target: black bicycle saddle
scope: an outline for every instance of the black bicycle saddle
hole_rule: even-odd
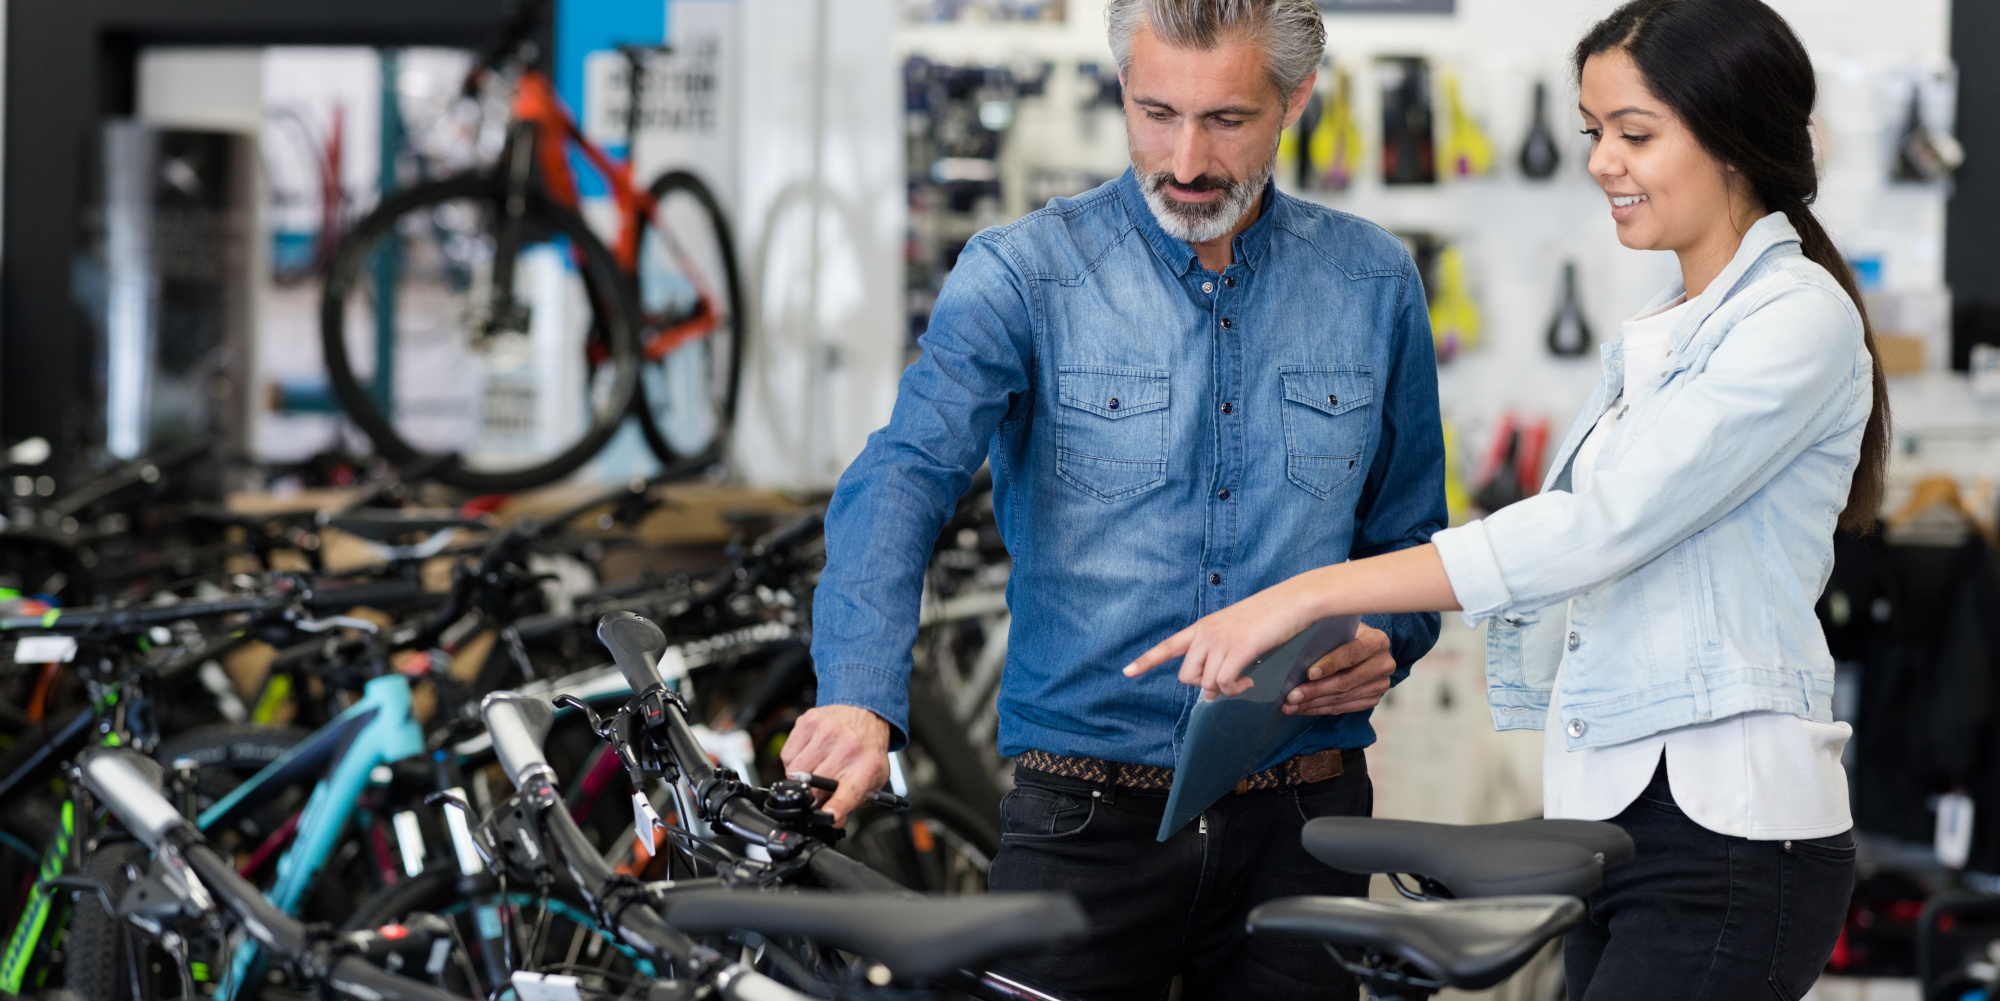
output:
[[[407,513],[396,509],[361,509],[331,516],[327,522],[330,526],[372,541],[386,543],[411,534],[430,535],[443,530],[456,528],[481,529],[491,527],[486,521],[459,516],[455,511],[421,510]]]
[[[1320,941],[1338,947],[1371,949],[1400,958],[1419,975],[1457,989],[1478,990],[1495,985],[1532,958],[1544,943],[1579,923],[1585,913],[1582,902],[1570,896],[1522,896],[1479,900],[1425,901],[1377,901],[1337,897],[1291,897],[1270,901],[1250,911],[1247,922],[1251,933]]]
[[[1634,853],[1629,835],[1614,825],[1587,821],[1541,820],[1488,825],[1450,825],[1370,818],[1328,817],[1311,820],[1303,829],[1302,844],[1311,855],[1335,868],[1354,873],[1408,873],[1422,875],[1443,884],[1455,898],[1471,898],[1539,894],[1586,896],[1600,887],[1603,867],[1628,861]]]
[[[899,982],[929,979],[1003,958],[1024,955],[1079,941],[1089,928],[1078,902],[1066,894],[996,894],[980,897],[913,897],[898,894],[842,891],[798,891],[694,890],[667,894],[662,907],[669,922],[683,932],[696,935],[742,930],[779,935],[799,935],[883,962]]]

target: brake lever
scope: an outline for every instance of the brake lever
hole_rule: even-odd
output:
[[[913,805],[907,797],[879,790],[872,790],[862,796],[864,802],[897,811],[908,811]],[[837,780],[806,772],[796,772],[787,776],[791,779],[804,782],[813,788],[832,793],[838,790],[840,784]]]
[[[565,693],[552,700],[557,706],[575,709],[583,713],[593,732],[607,741],[626,769],[633,788],[631,799],[633,810],[635,836],[643,834],[649,853],[656,851],[660,843],[656,833],[670,830],[645,794],[647,771],[662,771],[639,757],[633,739],[629,707],[623,708],[607,723],[587,704],[572,694]]]

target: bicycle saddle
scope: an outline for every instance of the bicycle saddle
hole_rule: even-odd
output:
[[[1581,901],[1571,896],[1526,896],[1473,900],[1431,901],[1374,901],[1352,898],[1308,896],[1272,900],[1252,910],[1247,919],[1251,933],[1315,940],[1333,945],[1375,950],[1396,957],[1424,977],[1455,988],[1479,991],[1500,982],[1533,957],[1544,943],[1579,923],[1585,912]]]
[[[1534,894],[1586,896],[1600,886],[1603,867],[1628,861],[1634,855],[1631,840],[1622,829],[1607,823],[1566,820],[1536,820],[1487,825],[1451,825],[1371,818],[1323,817],[1306,823],[1301,843],[1310,854],[1335,868],[1358,873],[1413,873],[1441,882],[1457,898],[1471,898]]]
[[[997,894],[981,897],[912,897],[890,893],[838,891],[795,891],[693,890],[666,894],[662,907],[669,922],[683,932],[695,935],[743,930],[779,935],[800,935],[882,962],[899,981],[930,979],[1005,957],[1023,955],[1080,940],[1089,925],[1078,903],[1066,894]]]
[[[414,534],[430,535],[443,530],[456,528],[483,529],[490,526],[484,521],[459,516],[455,511],[421,510],[409,513],[393,509],[362,509],[331,516],[327,522],[330,526],[375,542],[387,543],[404,536]]]

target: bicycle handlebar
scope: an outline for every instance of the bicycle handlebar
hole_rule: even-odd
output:
[[[675,929],[645,900],[639,899],[629,879],[620,878],[569,816],[553,786],[553,772],[540,748],[553,722],[553,708],[542,698],[498,691],[482,701],[481,711],[501,762],[523,797],[542,802],[536,826],[547,839],[549,855],[566,869],[572,882],[594,909],[604,913],[618,936],[633,948],[682,968],[698,970],[724,997],[738,1001],[807,1001],[806,997],[738,963],[727,962]]]
[[[616,664],[636,695],[643,695],[652,690],[665,688],[665,683],[656,666],[656,658],[666,647],[665,635],[656,624],[630,611],[614,611],[603,616],[597,628],[597,636],[611,653]]]
[[[339,956],[317,939],[301,922],[279,909],[237,873],[234,864],[214,851],[195,826],[176,810],[160,791],[159,764],[125,748],[94,747],[78,759],[85,786],[146,845],[158,855],[177,854],[200,883],[255,941],[334,993],[354,1001],[468,1001],[459,996],[420,981],[386,972],[355,956]]]

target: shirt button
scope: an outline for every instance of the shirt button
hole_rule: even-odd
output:
[[[1212,586],[1219,586],[1222,580],[1221,575],[1217,573],[1211,573],[1208,578],[1209,582]]]
[[[1337,396],[1333,394],[1329,394],[1327,397],[1327,402],[1329,406],[1338,406]]]
[[[1116,398],[1110,398],[1107,404],[1107,409],[1116,410],[1120,408],[1120,401]]]
[[[1566,645],[1569,650],[1576,650],[1580,644],[1580,639],[1578,634],[1572,631],[1567,636]]]
[[[1229,499],[1231,493],[1229,489],[1223,488],[1218,491],[1218,499],[1225,501]]]
[[[1225,277],[1224,282],[1226,286],[1232,288],[1236,287],[1237,281],[1232,277]]]
[[[1223,402],[1220,406],[1221,412],[1226,415],[1233,413],[1233,404],[1229,402]]]
[[[1201,289],[1204,293],[1212,293],[1214,288],[1213,283],[1211,282],[1203,282]]]
[[[1229,329],[1233,326],[1232,321],[1228,318],[1223,318],[1221,321],[1221,326],[1225,329]]]
[[[1569,736],[1573,738],[1580,738],[1586,731],[1586,725],[1581,719],[1573,718],[1568,721],[1566,731]]]

